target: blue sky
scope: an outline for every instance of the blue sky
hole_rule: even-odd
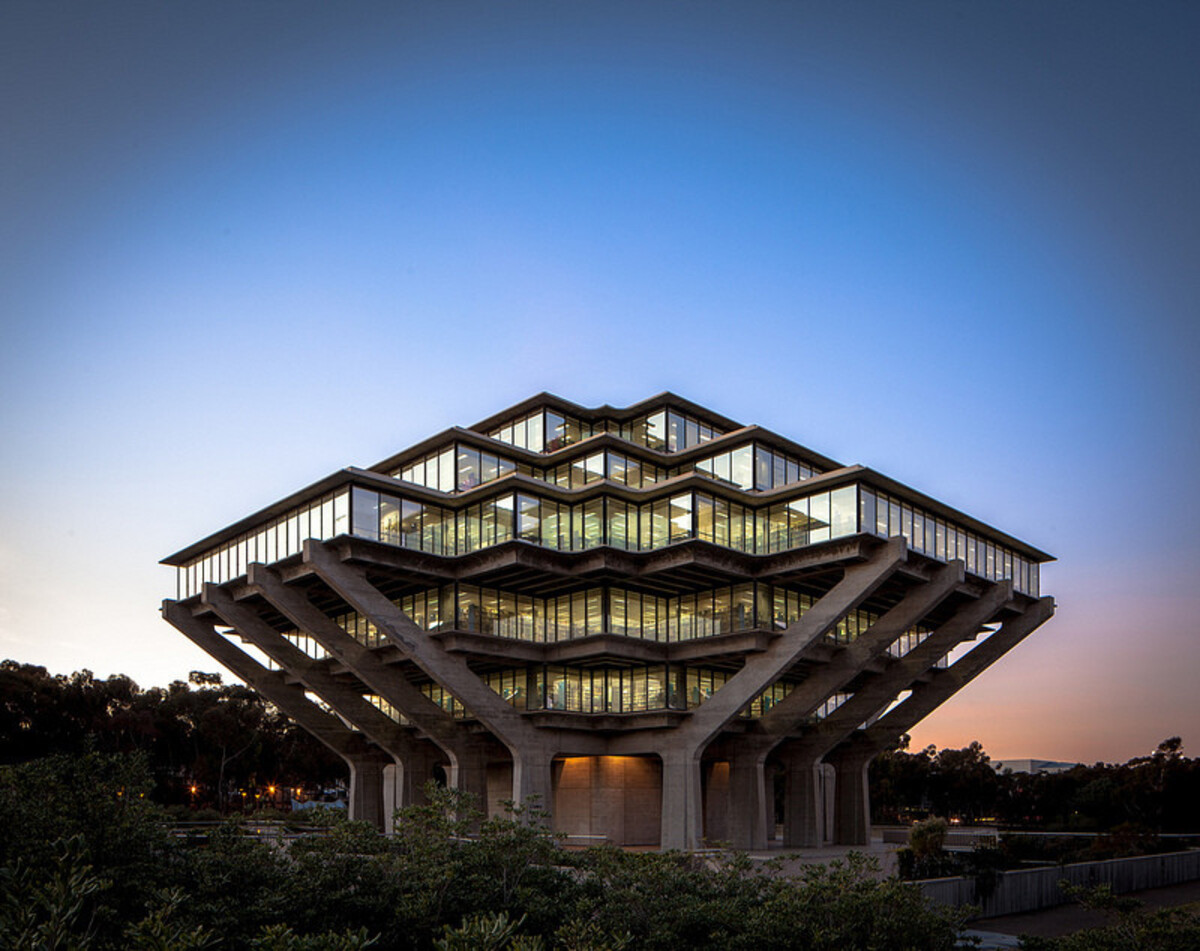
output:
[[[82,667],[159,684],[214,665],[157,618],[157,603],[174,588],[160,557],[345,464],[367,465],[451,424],[469,424],[542,389],[585,404],[623,405],[668,388],[744,422],[758,422],[843,461],[870,465],[1058,555],[1043,584],[1060,602],[1057,618],[919,728],[913,741],[958,746],[978,737],[994,755],[1123,760],[1174,734],[1200,745],[1198,422],[1200,347],[1200,68],[1200,9],[1188,3],[709,3],[75,4],[8,2],[0,10],[0,479],[0,654],[65,672]]]

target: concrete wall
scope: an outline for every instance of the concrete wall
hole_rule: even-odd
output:
[[[505,803],[513,799],[512,785],[513,769],[511,763],[490,763],[487,767],[487,799],[486,808],[481,806],[489,818],[506,815],[506,808]],[[543,802],[542,809],[547,806]]]
[[[661,821],[662,765],[656,758],[639,756],[583,756],[558,758],[554,764],[554,831],[578,837],[578,842],[586,843],[603,839],[616,845],[658,845]]]
[[[987,917],[1023,912],[1063,904],[1068,900],[1057,883],[1064,879],[1079,887],[1108,884],[1118,893],[1170,885],[1200,879],[1200,849],[1185,852],[1004,872],[991,896],[981,901],[976,897],[974,879],[960,877],[930,880],[916,883],[925,896],[939,903],[950,905],[978,904],[982,906],[982,916]]]

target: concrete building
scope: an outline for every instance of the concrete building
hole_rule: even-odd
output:
[[[385,825],[394,807],[419,800],[430,777],[470,790],[494,810],[502,800],[539,796],[556,830],[588,840],[691,849],[716,840],[747,848],[865,842],[869,832],[866,770],[871,759],[1053,614],[1053,600],[1039,595],[1039,565],[1051,556],[872,470],[843,465],[756,426],[745,426],[669,393],[629,407],[587,409],[543,393],[467,429],[449,429],[368,469],[346,468],[168,557],[178,571],[177,598],[163,603],[165,619],[347,760],[352,774],[351,814]]]

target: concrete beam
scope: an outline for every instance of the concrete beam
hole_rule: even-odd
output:
[[[369,745],[363,737],[349,729],[336,717],[324,711],[306,697],[302,688],[284,683],[284,673],[267,669],[216,631],[212,622],[194,616],[191,611],[175,601],[163,601],[162,612],[164,618],[197,645],[297,723],[345,761],[350,773],[349,813],[351,819],[369,821],[381,830],[388,827],[386,802],[390,799],[386,769],[394,761],[388,754]]]
[[[894,538],[878,547],[867,561],[847,567],[841,580],[836,584],[762,652],[748,656],[743,667],[694,712],[692,716],[679,730],[677,741],[699,747],[707,744],[760,693],[800,659],[808,648],[836,626],[837,622],[873,593],[906,558],[906,544],[904,538]]]
[[[190,610],[174,601],[163,601],[162,614],[165,619],[194,643],[301,726],[334,752],[343,757],[362,755],[370,750],[367,741],[344,725],[337,717],[324,711],[305,696],[303,688],[286,683],[284,672],[269,670],[216,631],[211,621],[195,617]]]
[[[815,761],[823,756],[903,691],[911,686],[941,658],[961,642],[971,638],[1012,598],[1012,582],[1005,581],[997,584],[976,602],[966,604],[915,648],[893,662],[884,673],[878,675],[862,687],[801,739],[787,742],[790,755],[809,756]]]
[[[876,621],[869,629],[838,653],[822,668],[814,671],[785,698],[776,704],[760,718],[760,727],[765,733],[777,736],[781,740],[797,728],[827,699],[847,684],[872,660],[885,652],[894,641],[912,628],[951,593],[964,578],[964,567],[962,561],[955,561],[940,568],[929,582],[915,587],[896,605]]]
[[[398,710],[451,757],[465,735],[465,728],[406,679],[403,673],[388,665],[369,648],[357,641],[310,601],[303,592],[286,585],[272,569],[260,564],[251,564],[248,573],[249,589],[255,591],[300,630],[314,639],[334,658],[346,666],[369,688]]]
[[[536,728],[476,675],[461,656],[448,653],[397,606],[370,583],[361,569],[341,561],[331,549],[313,539],[304,543],[304,559],[327,586],[372,623],[399,650],[429,676],[457,697],[492,734],[508,748],[513,760],[513,799],[519,802],[536,795],[546,810],[552,809],[551,766],[558,740],[553,734]]]
[[[736,718],[750,701],[792,665],[814,643],[880,586],[906,557],[906,543],[901,537],[878,546],[867,561],[847,567],[841,580],[822,597],[762,653],[749,656],[741,670],[699,707],[674,731],[660,739],[657,751],[663,762],[662,847],[694,850],[702,845],[703,816],[701,795],[700,762],[704,750],[729,722]],[[756,783],[749,797],[757,797],[766,784],[754,777],[763,769],[759,759],[739,758],[739,777]],[[733,835],[739,840],[759,838],[757,818],[751,827],[733,826]],[[614,747],[623,741],[637,743],[636,738],[614,740]],[[755,812],[766,813],[765,801]]]
[[[411,734],[368,701],[350,685],[333,677],[322,663],[310,657],[262,620],[249,605],[234,601],[231,596],[212,583],[206,583],[201,594],[201,602],[246,640],[254,644],[282,668],[301,681],[307,689],[319,696],[341,717],[355,726],[409,770],[417,745]]]
[[[934,670],[931,681],[913,687],[912,694],[864,732],[872,747],[878,752],[893,744],[900,735],[907,732],[1036,629],[1055,613],[1053,597],[1042,597],[1019,616],[1006,620],[1000,628],[945,670]]]

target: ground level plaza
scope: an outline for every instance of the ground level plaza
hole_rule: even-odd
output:
[[[556,830],[583,840],[687,848],[720,841],[749,849],[868,841],[866,769],[872,758],[1053,615],[1053,600],[1039,594],[1043,552],[867,468],[840,464],[757,426],[744,426],[669,393],[630,407],[587,409],[544,393],[467,429],[453,428],[367,469],[346,468],[164,559],[177,569],[177,597],[162,604],[166,620],[343,757],[352,771],[352,814],[385,826],[393,808],[419,800],[429,778],[470,790],[494,812],[507,800],[538,796]]]

